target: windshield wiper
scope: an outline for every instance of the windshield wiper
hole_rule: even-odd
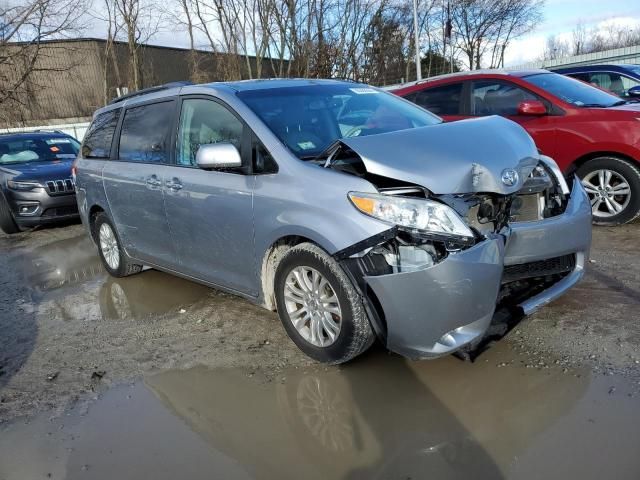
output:
[[[628,103],[630,103],[626,100],[622,100],[618,101],[613,103],[614,104],[609,105],[609,107],[612,107],[624,105]]]

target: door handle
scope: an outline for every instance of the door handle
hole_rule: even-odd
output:
[[[146,184],[152,187],[158,187],[162,185],[162,182],[158,179],[156,175],[152,175],[146,179]]]
[[[175,178],[174,177],[171,181],[167,181],[166,183],[166,187],[174,191],[178,191],[182,189],[184,187],[183,186],[179,179]]]

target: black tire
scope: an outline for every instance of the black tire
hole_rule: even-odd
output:
[[[138,273],[142,270],[143,265],[132,262],[123,249],[121,241],[113,224],[105,213],[101,212],[96,215],[93,224],[93,233],[100,257],[105,268],[110,275],[120,278],[132,275]],[[100,233],[103,225],[107,225],[113,234],[115,239],[118,255],[118,262],[115,268],[111,266],[105,257],[103,249],[103,245]]]
[[[19,233],[21,230],[17,224],[6,199],[2,193],[0,193],[0,228],[7,234],[12,234]]]
[[[316,245],[309,243],[303,243],[292,248],[284,254],[276,270],[274,286],[278,313],[285,329],[292,340],[306,355],[320,362],[331,364],[340,364],[350,360],[367,350],[376,339],[368,320],[362,300],[352,283],[337,262]],[[294,325],[287,310],[285,300],[285,284],[288,276],[296,267],[304,267],[314,269],[324,277],[337,297],[341,313],[340,324],[340,329],[332,344],[325,346],[318,346],[314,345],[304,338]]]
[[[626,197],[613,195],[617,205],[625,205],[619,213],[610,214],[605,200],[598,204],[598,208],[593,210],[593,223],[597,225],[614,226],[631,222],[640,215],[640,171],[638,166],[626,160],[615,157],[598,157],[583,164],[577,171],[578,176],[583,180],[583,185],[592,184],[595,188],[593,192],[587,190],[591,201],[599,195],[594,192],[598,189],[597,172],[607,170],[614,173],[612,182],[618,182],[625,181],[629,186],[630,197],[627,202],[622,200]]]

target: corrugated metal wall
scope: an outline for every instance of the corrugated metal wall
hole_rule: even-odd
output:
[[[636,46],[622,48],[587,54],[567,57],[551,60],[532,62],[512,67],[509,69],[521,70],[541,68],[550,69],[561,67],[601,64],[640,64],[640,45]]]
[[[117,87],[127,87],[132,90],[127,43],[117,41],[114,45],[115,63],[112,56],[107,64],[106,80],[104,74],[106,41],[97,39],[79,39],[81,40],[48,42],[42,45],[37,65],[38,70],[30,76],[23,102],[5,110],[0,121],[0,127],[5,128],[46,126],[81,123],[89,120],[94,111],[105,104],[105,80],[106,84],[106,99],[110,100],[117,96]],[[143,60],[142,73],[143,87],[190,79],[190,50],[145,45],[140,47],[140,54]],[[195,56],[200,72],[198,83],[223,80],[221,69],[228,56],[204,51],[196,51]],[[263,77],[273,76],[269,60],[263,61]],[[243,77],[247,78],[245,61],[242,57]],[[249,58],[255,76],[255,58]]]

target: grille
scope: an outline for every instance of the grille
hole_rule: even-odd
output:
[[[70,206],[66,206],[46,209],[41,216],[48,217],[52,217],[69,215],[78,214],[78,209],[76,205],[72,205]]]
[[[47,180],[46,185],[49,193],[53,195],[66,194],[75,192],[75,185],[72,178],[65,179],[48,181]]]
[[[574,253],[568,255],[562,256],[535,262],[506,266],[504,269],[502,283],[507,283],[528,278],[539,277],[556,274],[571,272],[575,267],[576,262]]]

